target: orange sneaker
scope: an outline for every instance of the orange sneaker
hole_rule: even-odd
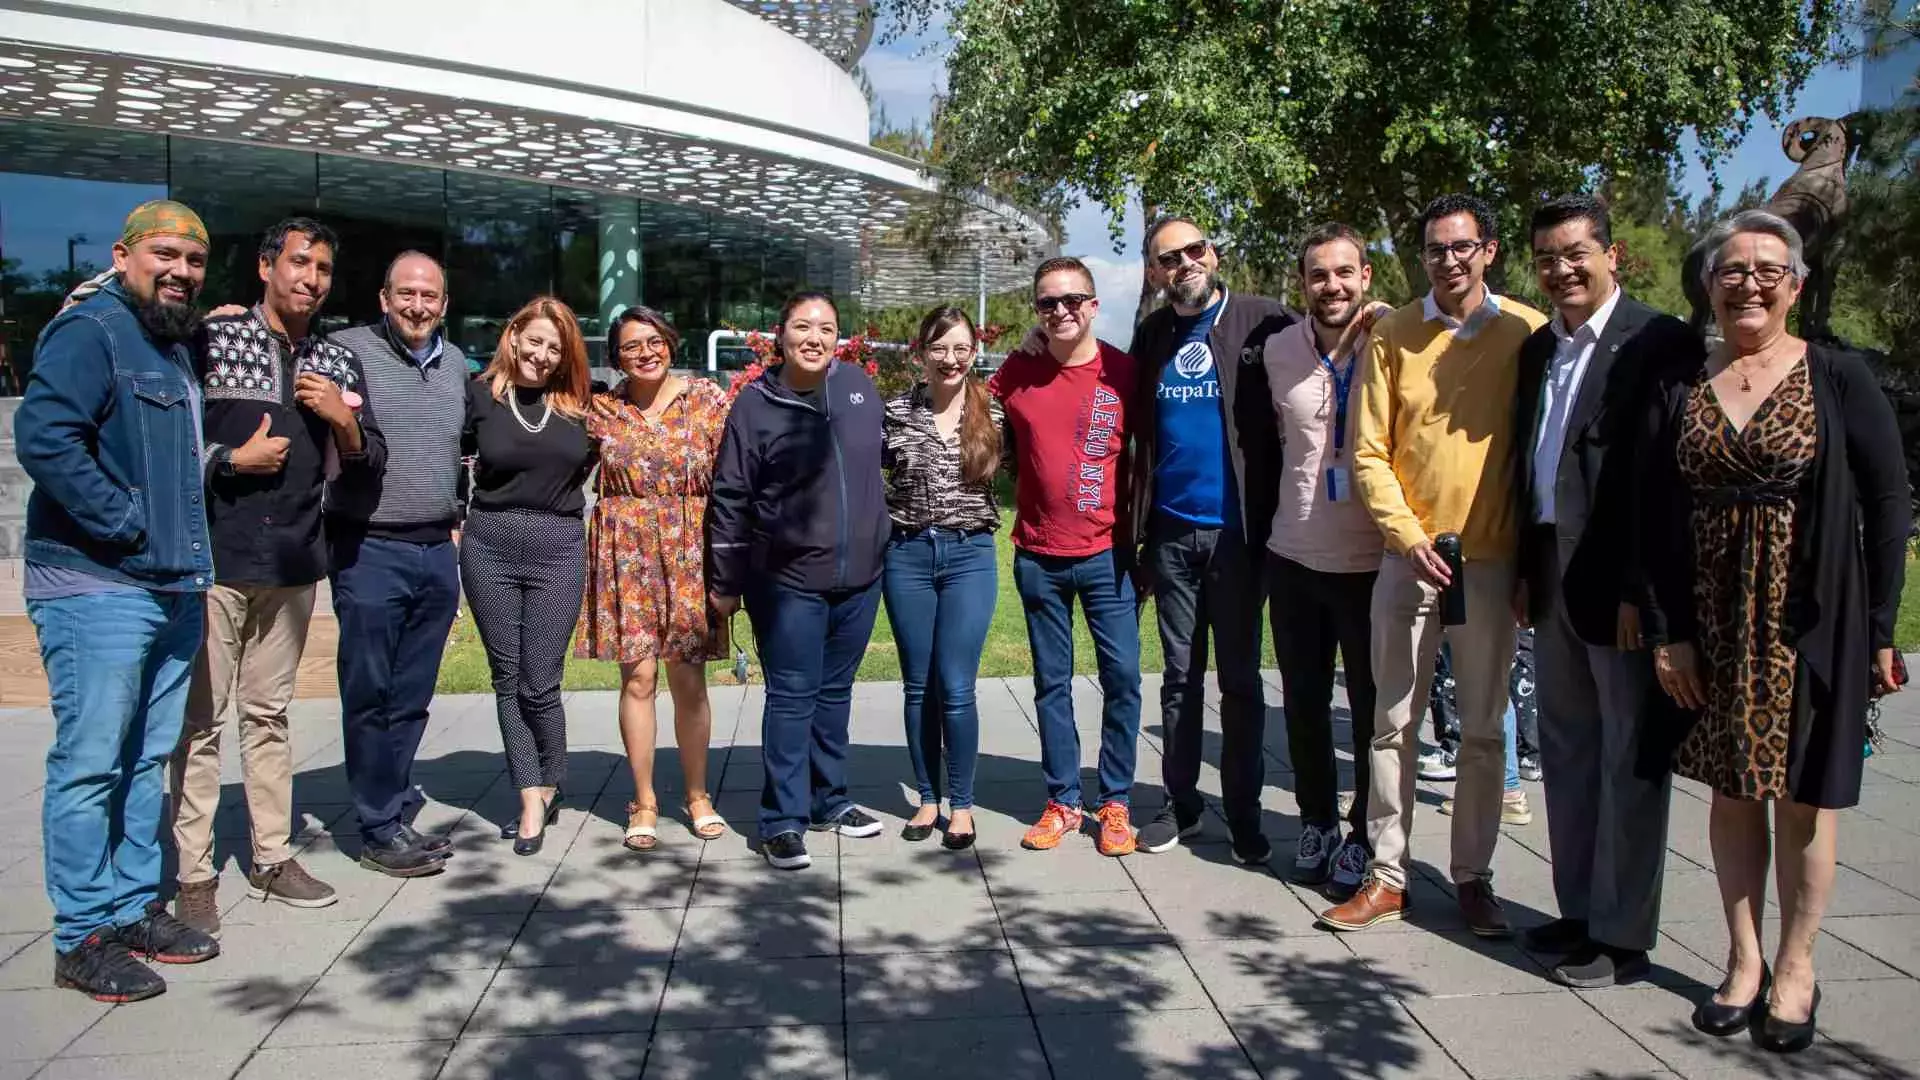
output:
[[[1103,855],[1118,857],[1133,853],[1136,848],[1136,833],[1131,825],[1128,805],[1114,801],[1109,801],[1101,806],[1096,814],[1100,825],[1097,841],[1097,849]]]
[[[1026,832],[1021,841],[1023,847],[1033,850],[1050,850],[1058,846],[1065,837],[1079,832],[1083,819],[1083,811],[1059,802],[1049,801],[1039,821]]]

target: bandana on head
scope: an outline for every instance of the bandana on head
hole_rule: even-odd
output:
[[[142,240],[156,236],[174,236],[210,245],[208,232],[200,217],[191,209],[180,203],[169,200],[152,200],[139,205],[127,217],[119,243],[130,248]]]

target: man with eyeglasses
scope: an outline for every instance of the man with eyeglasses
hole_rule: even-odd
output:
[[[1098,765],[1097,848],[1104,855],[1123,856],[1137,847],[1128,807],[1136,760],[1140,707],[1138,611],[1131,573],[1127,443],[1133,427],[1128,405],[1135,393],[1135,366],[1129,355],[1099,340],[1092,331],[1099,304],[1090,270],[1076,258],[1055,258],[1035,270],[1034,295],[1045,346],[1013,352],[988,383],[1006,414],[1003,453],[1015,476],[1014,579],[1024,607],[1034,669],[1035,703],[1048,801],[1042,814],[1021,842],[1030,850],[1050,850],[1080,831],[1084,820],[1080,744],[1072,703],[1073,664],[1072,607],[1078,598],[1094,645],[1103,705]]]
[[[1531,217],[1533,268],[1556,313],[1521,349],[1516,419],[1516,512],[1521,516],[1521,589],[1535,632],[1542,750],[1555,897],[1562,917],[1526,932],[1528,948],[1565,957],[1550,970],[1555,980],[1574,987],[1601,987],[1645,977],[1657,933],[1669,796],[1667,773],[1646,777],[1638,770],[1640,721],[1653,683],[1650,657],[1642,651],[1637,608],[1628,602],[1622,552],[1632,545],[1635,428],[1647,375],[1659,366],[1697,356],[1702,345],[1685,324],[1627,296],[1616,281],[1618,261],[1606,205],[1590,195],[1570,195],[1542,204]]]
[[[1500,824],[1504,766],[1503,714],[1515,640],[1515,552],[1513,432],[1517,358],[1522,342],[1546,320],[1539,312],[1489,291],[1484,276],[1498,254],[1492,210],[1476,197],[1449,194],[1431,202],[1421,216],[1422,256],[1432,291],[1377,323],[1353,406],[1355,491],[1383,534],[1387,550],[1371,599],[1373,673],[1376,687],[1367,830],[1375,852],[1358,892],[1320,917],[1331,928],[1349,932],[1401,917],[1406,909],[1418,718],[1443,636],[1450,645],[1462,724],[1450,872],[1468,929],[1488,938],[1512,933],[1491,886],[1491,863]],[[1443,626],[1444,591],[1457,589],[1464,600],[1464,623]],[[1459,572],[1435,540],[1451,535],[1459,540]]]
[[[1220,687],[1222,801],[1235,860],[1262,865],[1272,854],[1261,827],[1264,706],[1261,676],[1261,561],[1272,519],[1279,445],[1261,354],[1267,338],[1295,321],[1280,301],[1231,293],[1219,276],[1217,250],[1192,219],[1173,215],[1152,223],[1142,244],[1146,275],[1171,301],[1140,323],[1129,351],[1140,368],[1134,403],[1133,537],[1155,604],[1165,664],[1161,690],[1164,804],[1139,835],[1142,850],[1163,853],[1200,831],[1205,803],[1198,790],[1202,750],[1207,647],[1211,636]]]

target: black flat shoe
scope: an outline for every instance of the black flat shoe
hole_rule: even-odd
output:
[[[516,838],[513,842],[512,849],[514,854],[518,856],[529,856],[539,853],[543,848],[545,834],[544,830],[531,838]]]
[[[929,839],[937,827],[937,823],[923,825],[907,824],[902,827],[900,835],[903,840],[916,843]]]
[[[546,802],[542,828],[553,825],[556,821],[563,797],[561,792],[557,787],[554,796]],[[503,840],[519,840],[518,822],[501,826],[500,835]],[[515,848],[517,854],[530,854],[538,849],[537,847],[525,852],[520,851],[517,842]]]
[[[1768,1008],[1756,1037],[1760,1046],[1771,1052],[1785,1054],[1797,1053],[1810,1047],[1815,1038],[1817,1013],[1821,995],[1817,983],[1814,988],[1807,1019],[1797,1024],[1778,1020]]]
[[[1711,995],[1697,1006],[1692,1016],[1692,1023],[1698,1031],[1718,1037],[1728,1037],[1748,1028],[1757,1012],[1763,1012],[1771,981],[1770,969],[1763,966],[1763,977],[1753,998],[1744,1005],[1720,1004]]]
[[[972,847],[976,838],[976,832],[957,833],[949,832],[943,834],[942,841],[942,848],[951,851],[962,851]]]

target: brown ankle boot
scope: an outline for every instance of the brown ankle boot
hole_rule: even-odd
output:
[[[1489,882],[1476,880],[1457,884],[1456,889],[1461,912],[1471,932],[1478,936],[1492,938],[1503,938],[1512,935],[1511,927]]]
[[[182,923],[215,939],[220,937],[220,911],[217,899],[218,878],[201,882],[179,882],[175,902],[175,917]]]
[[[1323,924],[1337,931],[1358,931],[1379,923],[1401,919],[1409,906],[1405,891],[1386,884],[1376,877],[1369,875],[1350,899],[1322,913],[1319,919]]]

